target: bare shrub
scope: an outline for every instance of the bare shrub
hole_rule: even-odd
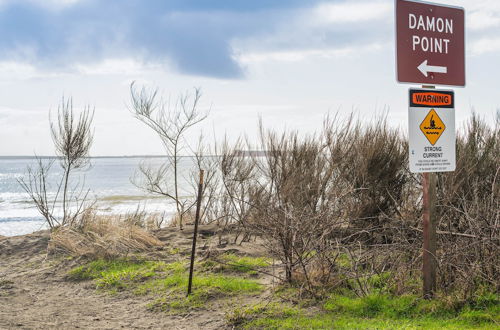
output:
[[[137,89],[133,82],[130,87],[131,95],[131,110],[134,116],[149,127],[154,130],[161,140],[167,156],[167,163],[156,169],[141,163],[139,170],[141,178],[134,180],[135,184],[150,193],[164,196],[175,203],[180,230],[183,228],[183,217],[194,203],[190,199],[185,197],[180,190],[180,170],[179,165],[182,153],[190,150],[185,140],[185,134],[190,128],[204,120],[209,114],[198,109],[198,104],[201,97],[200,89],[195,89],[192,96],[187,93],[179,96],[174,105],[167,104],[159,97],[157,90]],[[173,184],[168,181],[173,179]],[[187,194],[193,196],[197,194]]]
[[[220,183],[219,167],[219,159],[216,155],[216,150],[212,150],[208,144],[204,143],[204,136],[200,133],[197,149],[193,151],[195,162],[195,169],[191,172],[190,177],[191,191],[196,192],[198,191],[199,181],[201,171],[204,170],[204,181],[201,194],[202,198],[200,208],[200,223],[208,224],[217,220],[212,209],[217,208]],[[194,207],[197,199],[195,198],[189,208],[192,221],[194,224],[195,212]]]
[[[391,131],[378,123],[375,127],[381,133],[375,134],[366,129],[355,139],[357,144],[367,148],[356,149],[355,158],[362,164],[366,164],[366,159],[371,159],[370,150],[380,150],[377,159],[386,159],[381,163],[375,162],[376,166],[356,168],[356,192],[349,204],[355,205],[349,227],[343,232],[336,232],[333,238],[337,245],[332,244],[333,250],[343,252],[348,260],[348,267],[336,267],[337,276],[345,279],[344,284],[362,296],[374,289],[380,289],[380,284],[373,280],[382,276],[384,280],[383,289],[399,293],[408,291],[417,293],[421,287],[415,284],[421,276],[422,227],[421,220],[421,189],[417,175],[409,174],[406,168],[406,142],[395,134],[386,138]],[[500,165],[499,120],[493,127],[473,114],[469,122],[457,137],[457,168],[455,172],[438,174],[437,227],[438,247],[437,254],[439,265],[438,269],[439,289],[447,292],[460,294],[463,299],[471,299],[479,290],[499,290],[499,280],[498,256],[500,251],[498,180]],[[365,180],[369,178],[365,185],[358,185],[359,179]],[[332,258],[326,255],[330,264]]]
[[[68,188],[69,178],[72,171],[86,167],[89,163],[89,153],[93,138],[91,127],[94,112],[88,106],[83,110],[77,119],[74,117],[72,99],[64,100],[64,97],[58,109],[58,114],[57,125],[51,121],[51,132],[57,155],[64,172],[62,187],[62,195],[63,223],[73,221],[74,217],[70,217],[70,212],[67,206],[68,200],[79,200],[72,193],[78,189],[72,189],[69,196]]]
[[[352,203],[357,206],[350,215],[354,221],[351,225],[356,225],[363,234],[369,238],[371,243],[390,243],[392,239],[391,219],[396,215],[396,211],[402,203],[404,187],[409,178],[405,168],[407,161],[407,149],[399,131],[389,127],[385,117],[380,117],[378,120],[364,128],[357,127],[351,133],[352,146],[351,153],[348,158],[352,165],[348,170],[343,172],[346,181],[353,183],[354,192]],[[387,225],[388,234],[384,235],[383,227]]]
[[[373,289],[390,291],[396,293],[410,292],[417,293],[420,289],[422,239],[421,206],[421,189],[419,176],[410,173],[407,167],[408,148],[406,139],[398,130],[388,127],[385,116],[364,127],[352,117],[340,122],[337,117],[327,118],[321,135],[301,137],[295,132],[281,134],[261,128],[260,157],[255,154],[237,151],[243,149],[241,141],[233,146],[223,145],[220,165],[223,190],[220,204],[221,218],[263,238],[270,253],[281,260],[287,282],[302,282],[311,293],[332,286],[346,286],[359,295],[369,294]],[[470,122],[457,141],[457,172],[439,174],[438,227],[438,255],[440,266],[438,271],[442,289],[461,293],[466,299],[481,287],[498,288],[499,229],[499,123],[492,128],[473,114]],[[248,142],[245,147],[252,150]]]
[[[18,180],[21,186],[28,194],[51,229],[61,226],[72,225],[81,214],[90,205],[86,205],[89,190],[85,190],[83,182],[75,182],[70,188],[70,178],[75,170],[86,168],[89,164],[89,153],[93,138],[91,128],[93,117],[93,111],[87,105],[77,118],[74,114],[72,99],[67,100],[63,98],[57,113],[57,123],[50,121],[51,132],[58,159],[63,170],[63,174],[56,190],[54,197],[50,197],[49,193],[50,187],[48,181],[48,177],[53,161],[45,163],[39,157],[34,167],[28,166],[26,177]],[[55,214],[56,204],[60,201],[62,205],[62,219]]]
[[[438,176],[438,201],[437,210],[440,220],[438,224],[439,240],[439,272],[440,286],[450,291],[460,288],[465,298],[469,297],[479,288],[483,286],[492,286],[500,290],[500,265],[499,261],[500,247],[500,112],[497,112],[496,122],[492,127],[476,114],[473,114],[457,138],[457,166],[455,172],[443,173]]]
[[[252,190],[252,186],[257,182],[257,172],[255,159],[243,152],[245,145],[241,139],[239,139],[231,146],[226,139],[222,144],[219,150],[220,156],[219,160],[220,176],[220,182],[218,194],[219,197],[216,204],[212,206],[209,210],[214,213],[213,217],[222,231],[230,225],[236,224],[236,232],[234,236],[234,244],[243,234],[242,242],[249,238],[252,228],[249,226],[253,208],[250,201],[250,194]],[[223,237],[219,237],[220,243]]]
[[[54,213],[56,198],[54,201],[50,201],[48,197],[48,185],[47,178],[54,161],[43,162],[43,159],[37,157],[35,166],[27,166],[27,172],[23,178],[18,179],[18,181],[21,186],[28,194],[45,220],[49,227],[52,229],[60,225],[60,221]]]
[[[266,155],[259,159],[255,158],[255,166],[258,172],[249,190],[252,213],[248,224],[255,232],[259,233],[266,239],[269,250],[282,261],[285,271],[285,277],[288,282],[293,282],[295,271],[299,268],[306,280],[307,285],[311,286],[312,282],[309,276],[309,264],[318,254],[324,252],[330,238],[335,230],[342,228],[345,220],[343,216],[344,210],[338,206],[342,204],[343,199],[352,192],[351,185],[342,183],[343,178],[337,170],[337,163],[342,161],[342,153],[345,149],[327,145],[329,136],[344,136],[345,131],[330,132],[330,135],[325,133],[318,137],[313,136],[301,137],[295,132],[279,134],[271,131],[265,131],[261,124],[261,149],[266,151]],[[338,154],[332,156],[332,149]]]

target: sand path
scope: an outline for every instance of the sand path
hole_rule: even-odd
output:
[[[48,240],[48,233],[36,233],[29,235],[0,239],[0,329],[219,329],[224,328],[224,311],[218,310],[197,312],[186,316],[172,316],[162,313],[148,312],[146,306],[148,302],[145,298],[121,294],[113,295],[96,292],[91,282],[76,283],[65,281],[64,276],[69,266],[53,261],[45,260],[45,251]]]

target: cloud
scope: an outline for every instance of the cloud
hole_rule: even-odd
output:
[[[491,11],[476,11],[471,13],[468,17],[468,27],[473,30],[483,30],[492,28],[500,26],[500,13],[496,13]]]
[[[198,1],[190,0],[149,0],[147,2],[140,0],[20,0],[16,1],[4,0],[0,10],[0,29],[2,33],[0,40],[0,60],[15,60],[52,68],[68,68],[77,63],[95,63],[111,58],[133,58],[143,61],[151,61],[175,67],[183,73],[224,78],[237,78],[242,76],[241,68],[233,59],[231,40],[236,37],[250,35],[274,25],[273,12],[311,5],[316,1],[281,0],[270,2],[262,0],[231,0]]]
[[[350,23],[354,22],[359,23],[367,21],[381,19],[389,16],[393,12],[392,3],[382,2],[372,2],[342,3],[325,3],[321,4],[314,9],[312,13],[316,22],[324,24],[335,24]]]
[[[148,65],[132,59],[128,58],[115,58],[111,59],[106,59],[99,63],[93,64],[76,64],[75,68],[78,73],[85,75],[139,75],[146,71],[152,71],[159,68],[152,65]]]
[[[234,56],[240,63],[245,64],[274,61],[283,62],[296,62],[308,59],[321,58],[337,58],[349,56],[355,56],[367,52],[381,50],[386,45],[375,43],[364,46],[320,49],[294,50],[292,51],[279,51],[263,52],[247,53]]]
[[[472,43],[471,47],[470,47],[472,55],[481,55],[487,53],[496,52],[500,52],[500,38],[496,37],[494,38],[486,37],[478,40]]]
[[[280,61],[296,61],[312,57],[335,57],[367,50],[374,44],[387,44],[393,42],[393,1],[387,0],[273,0],[209,0],[19,0],[0,0],[0,62],[16,62],[35,67],[39,72],[73,72],[87,74],[127,74],[140,72],[144,67],[167,68],[184,74],[229,79],[244,78],[246,64],[265,60]],[[456,0],[467,9],[470,41],[475,55],[494,50],[496,46],[484,45],[484,38],[495,39],[500,25],[500,6],[497,0]]]
[[[373,1],[344,1],[339,3],[323,2],[311,8],[305,8],[288,14],[287,18],[282,19],[270,30],[244,38],[237,38],[233,39],[234,58],[244,65],[254,63],[267,61],[296,62],[312,58],[335,58],[349,56],[370,51],[378,51],[383,46],[389,48],[393,38],[393,25],[391,17],[392,4],[387,2]]]

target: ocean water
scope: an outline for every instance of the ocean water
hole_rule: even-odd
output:
[[[167,158],[157,157],[113,157],[111,158],[92,158],[90,167],[84,171],[78,171],[71,178],[71,183],[82,182],[90,191],[88,199],[96,202],[97,212],[101,214],[125,214],[139,210],[162,213],[168,216],[174,213],[174,205],[165,198],[149,195],[143,190],[137,187],[131,182],[132,178],[137,177],[138,166],[143,163],[156,168],[167,162]],[[22,235],[46,228],[45,222],[27,193],[22,188],[18,180],[26,176],[28,166],[33,166],[36,162],[35,158],[27,157],[18,158],[12,157],[0,157],[0,235],[7,236]],[[49,186],[48,193],[49,197],[55,196],[58,184],[62,176],[62,170],[57,160],[54,160],[48,179]],[[182,180],[180,184],[181,190],[186,193],[189,186],[189,174],[194,167],[194,160],[188,157],[181,158],[180,167]],[[56,204],[55,213],[61,215],[60,205]],[[47,158],[44,162],[50,162]]]

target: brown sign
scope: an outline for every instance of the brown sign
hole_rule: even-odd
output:
[[[437,85],[465,86],[465,51],[464,18],[465,14],[463,8],[446,6],[410,0],[396,0],[396,38],[397,78],[398,82]]]

